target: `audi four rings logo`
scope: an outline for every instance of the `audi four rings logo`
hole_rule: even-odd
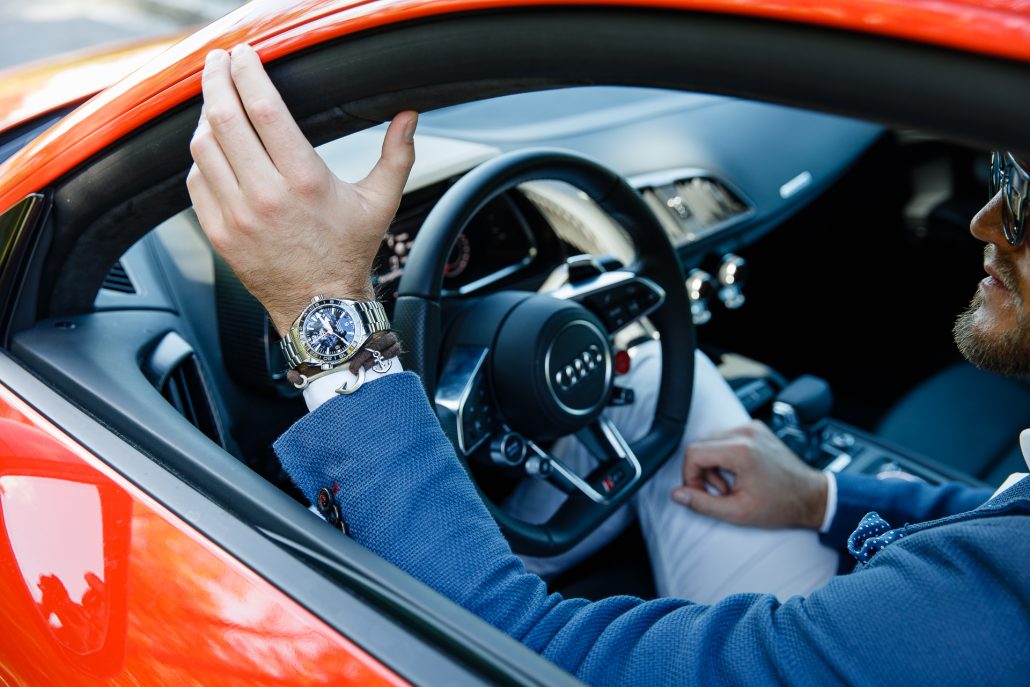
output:
[[[594,372],[605,360],[600,348],[592,343],[589,347],[577,355],[555,373],[554,381],[562,391],[568,391]]]

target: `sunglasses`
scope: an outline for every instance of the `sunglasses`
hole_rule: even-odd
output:
[[[992,153],[989,179],[989,192],[992,199],[1000,190],[1002,194],[1002,227],[1006,240],[1014,246],[1020,243],[1024,236],[1028,211],[1028,192],[1030,192],[1030,175],[1025,168],[1010,152],[996,151]]]

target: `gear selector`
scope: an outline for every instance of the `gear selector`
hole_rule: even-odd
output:
[[[823,433],[833,402],[833,396],[828,382],[812,375],[802,375],[786,386],[777,396],[772,409],[772,429],[783,442],[807,462],[812,463],[818,461],[822,456]]]

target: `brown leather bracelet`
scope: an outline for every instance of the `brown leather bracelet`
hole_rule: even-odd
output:
[[[363,367],[367,370],[377,363],[372,351],[377,351],[384,360],[399,356],[402,351],[399,339],[392,330],[382,335],[369,340],[354,356],[349,363],[349,370],[356,375],[359,369]]]

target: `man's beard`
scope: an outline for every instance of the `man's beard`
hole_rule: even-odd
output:
[[[978,323],[978,312],[984,305],[985,296],[979,287],[970,305],[957,319],[953,329],[954,340],[961,353],[967,360],[980,369],[1008,376],[1030,376],[1030,325],[1017,289],[1018,281],[1015,270],[1006,263],[995,260],[994,266],[1003,284],[1009,291],[1015,307],[1016,326],[999,334],[988,331]]]

